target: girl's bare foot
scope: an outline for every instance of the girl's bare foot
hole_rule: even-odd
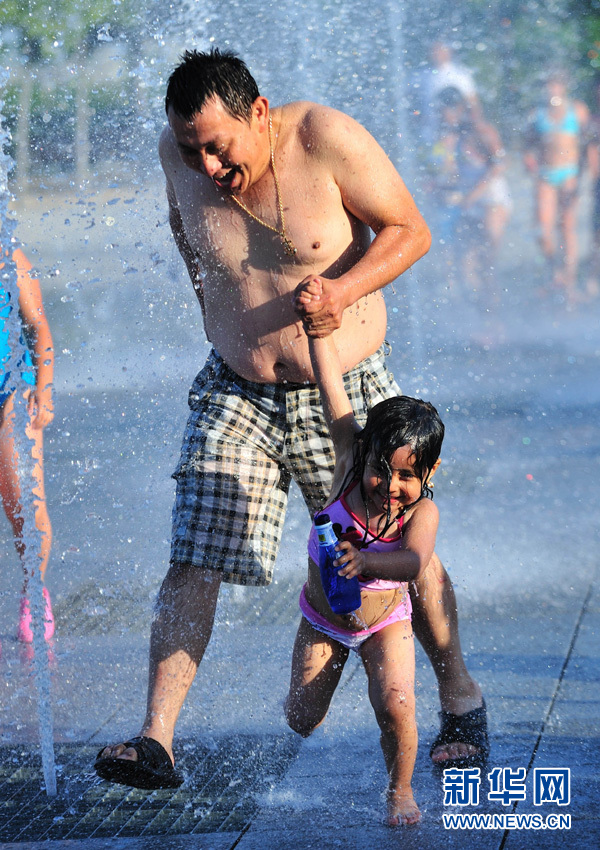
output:
[[[388,811],[386,820],[386,824],[391,827],[416,824],[421,821],[421,813],[417,805],[412,792],[404,793],[400,793],[389,791],[387,797],[388,801],[387,806]]]

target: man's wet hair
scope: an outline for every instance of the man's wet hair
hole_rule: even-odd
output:
[[[244,62],[231,51],[222,51],[214,47],[209,52],[185,51],[180,62],[168,79],[165,101],[165,109],[167,113],[171,107],[178,117],[185,121],[191,121],[196,114],[200,113],[207,102],[216,97],[220,99],[227,112],[234,118],[250,122],[253,104],[260,94],[256,83]]]

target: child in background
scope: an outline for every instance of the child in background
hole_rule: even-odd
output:
[[[360,578],[361,606],[351,614],[339,615],[332,612],[320,580],[316,535],[314,524],[309,539],[308,579],[299,598],[302,616],[294,646],[290,689],[285,705],[286,719],[291,728],[306,738],[323,722],[351,648],[361,656],[369,681],[369,695],[381,732],[381,744],[389,778],[387,793],[387,823],[391,826],[417,823],[421,818],[411,785],[417,749],[414,686],[414,648],[407,583],[417,578],[433,556],[439,515],[431,499],[430,481],[438,466],[444,427],[432,404],[403,396],[383,401],[372,408],[362,431],[356,421],[345,389],[338,353],[331,335],[323,339],[309,338],[310,355],[335,449],[335,469],[331,495],[325,510],[340,530],[339,556],[335,564],[341,576]],[[296,297],[305,302],[320,295],[320,285],[313,278]]]
[[[32,441],[35,517],[36,527],[41,531],[40,570],[43,581],[50,553],[52,532],[46,505],[43,465],[43,430],[53,419],[52,385],[54,360],[52,338],[43,306],[39,281],[31,276],[31,263],[19,248],[11,256],[16,266],[19,294],[18,307],[25,336],[31,338],[33,359],[29,350],[25,347],[21,364],[24,368],[21,374],[27,386],[25,393],[29,419],[26,431],[27,438]],[[0,279],[0,494],[4,510],[13,530],[15,546],[20,557],[24,557],[22,502],[13,434],[16,383],[8,368],[11,354],[7,321],[13,306],[4,282]],[[26,594],[28,577],[26,573],[21,602],[17,638],[29,644],[33,639],[30,607]],[[48,641],[55,631],[49,593],[44,587],[45,607],[45,636]],[[4,258],[10,255],[3,244],[0,270],[5,267]]]

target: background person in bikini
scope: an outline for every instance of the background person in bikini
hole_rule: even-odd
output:
[[[542,251],[548,263],[550,283],[564,291],[567,301],[572,305],[577,299],[578,246],[576,228],[576,218],[582,157],[589,131],[590,118],[587,106],[582,102],[571,98],[568,93],[567,79],[563,71],[554,71],[549,74],[544,89],[544,104],[529,117],[524,158],[525,167],[536,176],[536,213]]]

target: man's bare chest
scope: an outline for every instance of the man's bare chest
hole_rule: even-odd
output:
[[[187,185],[175,186],[178,204],[188,243],[204,264],[223,266],[232,273],[244,272],[250,268],[272,270],[291,263],[299,267],[318,268],[322,271],[336,261],[353,240],[353,219],[344,207],[338,187],[331,181],[322,177],[300,175],[291,179],[280,179],[279,196],[274,180],[265,181],[265,189],[247,201],[243,196],[239,205],[233,198],[210,187],[195,192]],[[291,259],[285,248],[291,244],[296,252]]]

